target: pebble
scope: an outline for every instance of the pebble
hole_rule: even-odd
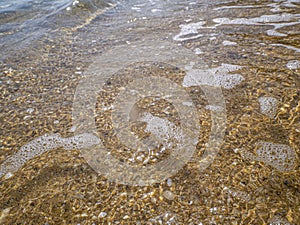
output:
[[[26,112],[32,114],[30,113],[34,112],[34,109],[32,108],[28,108],[26,111]]]
[[[171,191],[165,191],[163,194],[163,196],[169,200],[173,200],[175,196],[174,195]]]
[[[100,212],[100,215],[99,213],[98,218],[103,218],[108,214],[105,212]]]

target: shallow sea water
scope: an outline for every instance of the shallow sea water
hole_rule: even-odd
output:
[[[1,89],[0,158],[0,224],[290,224],[300,224],[300,173],[299,169],[300,135],[300,0],[274,1],[172,1],[144,0],[104,2],[103,1],[59,1],[47,6],[39,1],[26,1],[22,4],[11,6],[0,2],[0,78]],[[33,7],[35,2],[40,10]]]

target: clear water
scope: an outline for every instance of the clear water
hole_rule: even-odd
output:
[[[142,0],[104,2],[99,0],[65,1],[0,1],[0,212],[0,224],[216,224],[300,224],[300,172],[299,168],[300,136],[300,0],[233,1],[227,0],[200,1]]]
[[[13,46],[21,49],[29,45],[32,41],[36,40],[44,35],[55,32],[57,29],[61,29],[64,27],[70,27],[75,26],[83,22],[87,17],[96,12],[96,11],[109,6],[106,2],[97,0],[93,1],[93,0],[78,1],[68,0],[47,1],[43,0],[18,0],[14,1],[1,1],[0,6],[0,48],[4,51]]]

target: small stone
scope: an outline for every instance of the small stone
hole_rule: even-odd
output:
[[[196,55],[203,54],[202,50],[200,48],[196,48],[194,51]]]
[[[23,119],[26,120],[30,118],[30,116],[24,116]]]
[[[173,200],[174,198],[174,194],[170,191],[165,191],[163,194],[163,196],[169,200]]]
[[[32,108],[28,108],[26,111],[26,112],[32,114],[30,113],[34,112],[34,109]]]
[[[105,212],[100,212],[100,215],[99,213],[98,218],[103,218],[108,214]]]
[[[237,148],[232,150],[235,152],[233,153],[239,153],[241,151]]]
[[[11,178],[13,175],[13,173],[9,172],[5,174],[4,178],[7,179]]]

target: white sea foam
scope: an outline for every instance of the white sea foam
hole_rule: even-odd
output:
[[[78,150],[91,147],[95,145],[100,144],[100,142],[99,138],[94,135],[88,133],[84,133],[71,137],[62,139],[62,147],[66,150]]]
[[[239,74],[229,74],[229,72],[243,68],[240,66],[229,64],[222,64],[220,67],[208,69],[200,70],[196,70],[187,68],[187,73],[183,81],[183,86],[188,87],[193,86],[208,85],[213,86],[222,87],[226,89],[231,89],[240,84],[244,79],[244,77]]]
[[[300,1],[298,0],[290,0],[280,1],[282,0],[278,1],[274,0],[273,3],[268,4],[267,6],[271,7],[270,11],[273,12],[278,12],[282,11],[282,7],[295,8],[300,7],[293,3],[297,3],[300,4]]]
[[[135,11],[140,12],[141,10],[141,8],[139,7],[133,6],[131,9]]]
[[[158,140],[164,143],[168,144],[176,140],[176,142],[182,142],[184,137],[184,135],[182,131],[174,124],[169,121],[169,120],[154,116],[150,113],[143,113],[140,119],[139,120],[147,123],[147,126],[145,130],[146,132],[150,132],[156,136]]]
[[[202,28],[205,23],[204,21],[202,21],[195,23],[183,24],[179,26],[181,29],[180,33],[173,38],[173,40],[178,41],[184,41],[198,38],[203,36],[203,35],[198,33],[198,29]]]
[[[226,18],[216,18],[212,20],[217,24],[214,26],[227,25],[270,25],[274,27],[274,28],[267,31],[267,34],[273,36],[288,36],[285,34],[281,33],[277,31],[278,29],[286,26],[290,26],[300,24],[300,14],[295,14],[283,13],[281,14],[263,15],[259,17],[249,18],[236,18],[232,19]]]
[[[20,148],[20,149],[16,154],[9,157],[5,162],[0,165],[0,178],[4,175],[8,178],[12,176],[6,175],[7,173],[11,175],[16,171],[22,167],[25,163],[35,157],[39,156],[48,151],[62,147],[66,150],[78,150],[96,145],[100,143],[99,138],[93,135],[88,133],[82,134],[67,138],[63,138],[58,134],[46,134],[35,139]]]
[[[267,6],[271,7],[270,11],[273,12],[278,12],[282,11],[282,10],[279,4],[277,3],[269,3],[271,4],[267,4]]]
[[[258,100],[258,101],[260,105],[260,109],[261,113],[262,113],[270,118],[274,118],[276,114],[278,106],[278,104],[277,99],[276,99],[272,97],[260,97]]]
[[[223,6],[214,8],[213,10],[217,11],[217,10],[232,9],[238,9],[247,8],[245,9],[252,8],[258,8],[262,6],[245,5],[236,5],[234,6]]]
[[[285,1],[279,1],[279,3],[283,6],[292,8],[296,8],[299,7],[300,1],[298,0],[287,0]],[[296,3],[297,3],[297,4],[293,4]],[[298,6],[296,5],[298,4]]]
[[[193,102],[182,102],[182,105],[189,106],[193,106]]]
[[[295,47],[293,46],[282,44],[271,44],[269,45],[274,46],[282,47],[298,52],[300,52],[300,48]]]
[[[261,141],[257,143],[258,150],[256,151],[256,155],[253,154],[248,152],[243,152],[243,156],[248,159],[263,162],[268,165],[273,167],[282,172],[289,172],[293,170],[295,168],[296,164],[296,153],[294,149],[287,145]]]
[[[224,46],[237,45],[237,43],[235,42],[230,41],[226,40],[225,39],[222,43]]]
[[[287,68],[291,70],[300,69],[300,61],[298,60],[293,60],[289,61],[286,65]]]
[[[218,112],[223,112],[224,110],[224,108],[220,106],[214,105],[208,105],[204,107],[206,108],[205,109]]]

